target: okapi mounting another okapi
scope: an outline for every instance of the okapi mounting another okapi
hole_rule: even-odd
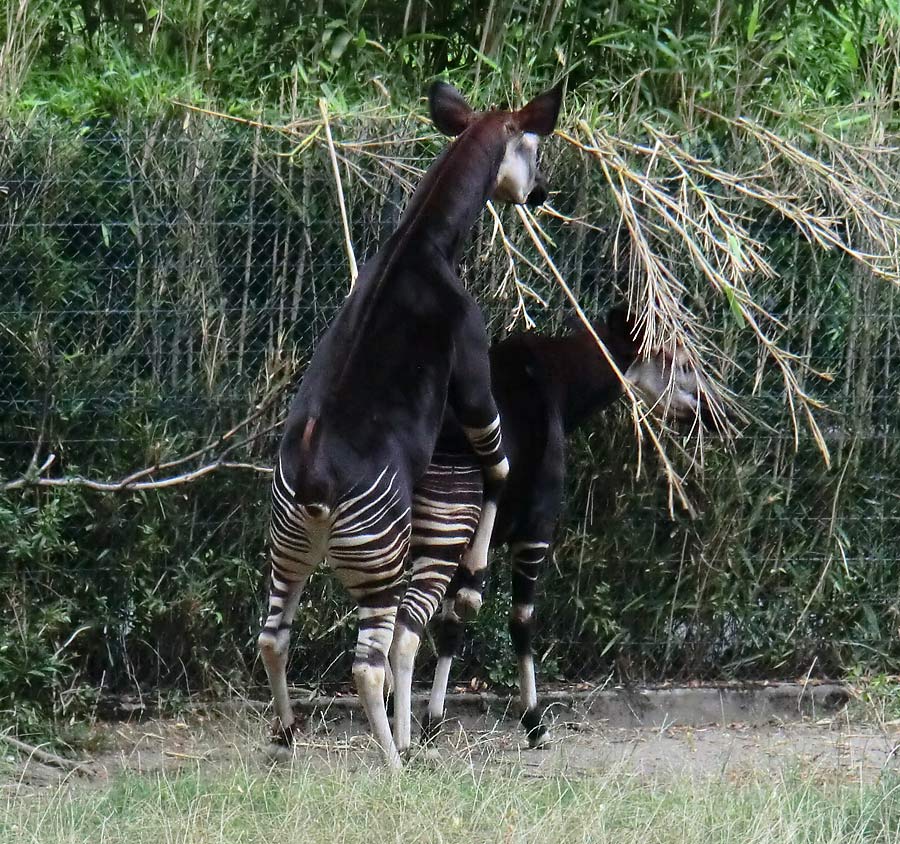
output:
[[[497,408],[491,393],[488,339],[480,309],[458,279],[457,270],[465,238],[489,198],[515,203],[543,203],[547,191],[537,167],[538,138],[553,132],[561,104],[561,85],[540,96],[518,111],[475,112],[453,87],[436,82],[429,95],[431,118],[442,133],[459,138],[426,171],[392,235],[361,268],[355,287],[316,348],[289,413],[274,471],[270,536],[271,583],[268,615],[258,640],[274,698],[276,743],[291,744],[295,725],[286,682],[289,634],[302,589],[312,571],[325,559],[357,603],[359,620],[353,675],[373,733],[389,765],[400,766],[400,750],[409,746],[409,712],[397,712],[395,745],[385,709],[386,659],[390,658],[398,704],[408,700],[414,662],[422,631],[439,604],[465,548],[469,570],[485,571],[498,496],[508,471]],[[450,407],[478,461],[468,494],[461,493],[457,476],[432,458],[446,407]],[[420,526],[436,550],[429,556],[417,555],[405,595],[403,577],[413,525]],[[475,596],[459,592],[456,610]]]
[[[535,588],[563,505],[566,435],[587,421],[593,412],[611,405],[623,392],[622,384],[588,330],[581,326],[567,336],[553,337],[530,333],[515,335],[493,346],[490,354],[493,390],[500,412],[510,470],[500,501],[491,545],[509,544],[512,561],[512,603],[509,627],[518,662],[522,719],[531,747],[541,746],[548,737],[537,703],[532,647]],[[683,351],[656,350],[644,359],[639,357],[643,336],[623,309],[614,309],[594,328],[626,379],[654,411],[667,418],[688,421],[699,419],[705,426],[720,430],[723,420],[713,411],[695,370],[685,361]],[[454,609],[453,597],[457,584],[466,580],[462,569],[448,589],[440,612],[435,620],[439,655],[422,739],[427,741],[435,735],[442,719],[451,664],[463,641],[463,621]],[[448,455],[468,454],[470,466],[475,459],[450,411],[438,447]]]

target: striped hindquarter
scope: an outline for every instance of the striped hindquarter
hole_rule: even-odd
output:
[[[279,462],[273,478],[270,536],[271,580],[268,615],[258,639],[273,694],[277,720],[275,738],[281,744],[291,744],[295,723],[287,691],[286,668],[290,630],[302,589],[313,570],[325,559],[358,605],[359,620],[353,674],[375,737],[392,763],[399,764],[386,715],[383,698],[386,663],[403,586],[404,565],[409,551],[411,531],[411,506],[408,494],[395,473],[386,468],[372,481],[358,484],[324,515],[311,516],[306,507],[297,503]]]
[[[475,533],[481,512],[482,486],[482,471],[467,457],[436,452],[425,476],[416,486],[413,497],[411,554],[412,562],[410,579],[399,608],[390,659],[394,682],[394,733],[398,751],[403,752],[409,748],[411,737],[411,689],[415,658],[424,628],[437,610],[458,567],[461,556]]]
[[[310,574],[326,559],[359,607],[359,629],[353,668],[355,679],[377,741],[391,758],[409,746],[411,685],[414,662],[423,629],[438,608],[479,520],[482,487],[480,470],[468,460],[436,454],[428,471],[409,497],[396,474],[384,469],[371,483],[356,485],[326,517],[312,516],[297,502],[279,463],[273,479],[270,536],[271,581],[268,614],[258,641],[274,697],[276,716],[275,739],[282,744],[291,744],[296,723],[289,700],[286,673],[290,630],[303,588]],[[385,669],[389,651],[395,686],[395,745],[384,708]],[[408,581],[404,580],[406,557],[413,559]]]

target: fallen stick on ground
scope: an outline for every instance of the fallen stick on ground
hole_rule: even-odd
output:
[[[87,763],[69,760],[35,746],[26,743],[7,735],[0,734],[0,739],[15,749],[45,764],[82,774],[93,775],[92,771],[87,767]]]

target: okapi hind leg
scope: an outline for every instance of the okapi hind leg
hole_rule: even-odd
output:
[[[543,747],[549,740],[549,732],[544,724],[538,707],[533,652],[534,602],[537,579],[547,554],[548,542],[515,542],[512,547],[512,602],[509,629],[518,664],[520,699],[523,711],[521,720],[531,748]]]
[[[397,610],[403,590],[403,572],[410,545],[410,509],[405,488],[397,484],[397,475],[388,475],[385,469],[367,490],[349,497],[336,508],[336,516],[328,547],[327,561],[358,606],[358,634],[352,671],[357,691],[366,713],[372,733],[388,766],[399,769],[401,761],[394,742],[385,706],[388,655],[393,637]]]
[[[288,578],[273,560],[272,567],[268,615],[258,638],[258,648],[265,667],[273,698],[276,718],[272,728],[271,742],[275,747],[289,748],[293,745],[297,724],[291,705],[287,686],[286,671],[291,627],[303,589],[311,571],[295,573],[292,579]]]
[[[459,568],[459,561],[477,526],[480,512],[481,484],[477,467],[436,452],[432,464],[424,478],[417,485],[413,499],[412,574],[400,606],[391,651],[391,664],[395,671],[394,732],[398,749],[402,754],[409,749],[411,742],[411,690],[415,659],[425,626],[434,616]]]
[[[432,744],[439,735],[445,718],[445,702],[453,659],[461,652],[464,639],[464,621],[455,613],[455,589],[452,582],[444,601],[440,614],[436,616],[434,628],[438,655],[438,659],[430,693],[426,718],[422,728],[421,743],[426,746]]]

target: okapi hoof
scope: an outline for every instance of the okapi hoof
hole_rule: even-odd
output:
[[[522,724],[526,731],[526,735],[530,749],[541,749],[547,747],[550,741],[550,734],[548,728],[543,724],[540,713],[536,708],[525,712],[521,720]]]
[[[479,613],[483,600],[481,593],[474,589],[465,587],[458,590],[455,597],[454,610],[457,615],[463,621],[472,619]]]
[[[273,723],[266,752],[273,761],[284,761],[292,757],[297,734],[301,731],[296,720],[286,727],[277,717]]]

